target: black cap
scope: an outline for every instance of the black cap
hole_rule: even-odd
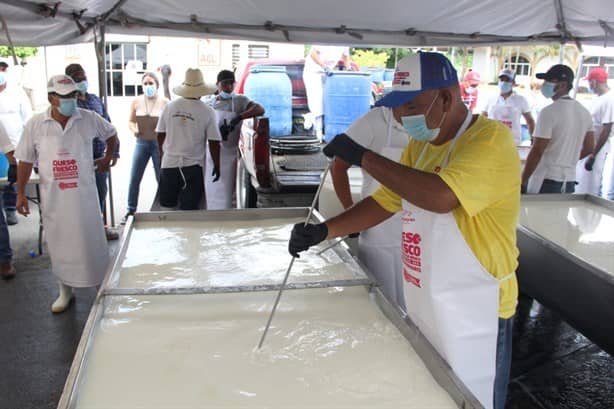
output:
[[[229,70],[223,70],[218,73],[217,80],[218,83],[224,81],[231,80],[234,82],[236,81],[235,78],[234,72],[233,72]]]
[[[574,79],[574,74],[571,68],[565,65],[558,64],[553,66],[545,73],[540,73],[536,74],[536,78],[548,81],[551,80],[566,81],[572,83]]]

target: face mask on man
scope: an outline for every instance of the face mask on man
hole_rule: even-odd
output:
[[[59,107],[58,105],[58,110],[63,116],[68,117],[72,116],[76,110],[77,106],[77,102],[76,98],[60,98]]]
[[[513,85],[511,82],[501,81],[499,81],[498,86],[499,88],[501,93],[507,93],[512,91]]]
[[[147,85],[143,86],[143,89],[145,96],[150,97],[156,96],[155,95],[157,90],[155,86],[153,85]]]
[[[555,94],[555,88],[556,84],[552,82],[546,81],[543,82],[541,90],[543,96],[547,98],[552,98]]]
[[[88,89],[88,83],[86,80],[82,80],[84,81],[78,82],[75,85],[78,91],[82,94],[86,94]]]
[[[474,87],[468,87],[464,89],[467,94],[474,94],[476,92],[476,88]]]
[[[219,95],[221,98],[222,99],[231,99],[233,95],[233,93],[229,93],[224,91],[220,91],[219,94]]]
[[[0,86],[2,86],[6,84],[6,74],[4,72],[0,72]]]
[[[427,126],[426,119],[439,95],[437,95],[433,100],[425,114],[421,114],[401,117],[401,121],[405,130],[406,130],[413,139],[420,141],[431,141],[437,138],[440,132],[440,127],[444,120],[447,114],[445,111],[438,126],[438,127],[432,129]]]

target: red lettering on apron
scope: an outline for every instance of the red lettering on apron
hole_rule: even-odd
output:
[[[53,168],[53,172],[54,180],[78,179],[79,175],[79,171],[77,161],[74,159],[53,160],[52,164]],[[72,187],[76,187],[76,184]]]

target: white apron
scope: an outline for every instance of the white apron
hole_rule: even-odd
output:
[[[362,232],[358,239],[359,250],[358,256],[375,278],[386,297],[404,309],[404,302],[402,278],[402,264],[400,256],[400,244],[399,239],[402,230],[401,223],[401,211],[397,213],[382,223]],[[385,146],[379,154],[391,160],[398,162],[404,149],[392,147],[392,124],[394,119],[390,110],[387,134],[387,141]],[[381,186],[375,179],[363,171],[362,199],[368,197]]]
[[[237,165],[237,149],[240,133],[241,124],[240,123],[229,133],[227,141],[220,141],[220,179],[214,183],[210,172],[204,176],[207,206],[207,210],[228,209],[232,207],[233,196],[235,189]],[[231,111],[226,111],[216,110],[218,126],[221,126],[225,120],[228,125],[236,115],[234,108],[234,100],[232,100]],[[210,154],[209,149],[206,149],[206,158],[207,164],[206,169],[214,169],[213,161]]]
[[[532,194],[537,194],[539,193],[549,166],[549,163],[542,157],[535,170],[529,179],[527,186],[527,193]],[[561,193],[565,193],[566,184],[569,180],[565,179],[564,180],[561,187]]]
[[[451,367],[455,373],[486,409],[493,408],[494,381],[496,369],[496,352],[498,329],[499,281],[484,269],[464,240],[452,212],[441,214],[427,211],[403,200],[403,214],[402,253],[405,301],[408,315]],[[456,136],[441,167],[447,166],[449,156],[459,137],[466,129],[472,117],[469,112],[468,117]],[[423,154],[424,148],[416,163],[416,168]],[[504,278],[512,277],[513,273]]]
[[[604,167],[606,160],[607,154],[610,148],[610,144],[608,140],[596,157],[594,162],[592,171],[587,171],[584,166],[587,158],[579,160],[576,166],[576,180],[578,183],[575,188],[575,193],[582,194],[590,194],[598,196],[602,185],[602,176],[604,173]]]
[[[72,287],[89,287],[99,285],[103,280],[109,260],[108,255],[108,246],[104,231],[95,180],[91,141],[87,142],[84,138],[74,138],[66,137],[66,132],[73,124],[73,117],[68,122],[64,132],[58,131],[58,135],[48,135],[40,139],[40,145],[38,162],[41,181],[41,208],[53,272],[63,283]],[[54,122],[60,129],[60,123]]]
[[[492,118],[503,124],[510,129],[513,135],[514,141],[516,145],[520,145],[521,141],[521,134],[519,118],[521,114],[517,108],[513,106],[507,105],[495,105],[492,109]]]
[[[303,72],[303,79],[305,86],[309,110],[315,119],[316,117],[324,115],[324,90],[325,74],[322,72]]]

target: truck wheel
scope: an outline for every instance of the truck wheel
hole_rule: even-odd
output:
[[[257,198],[257,193],[251,182],[251,177],[245,168],[242,160],[238,160],[238,164],[236,186],[236,205],[238,209],[252,208],[256,208]]]

